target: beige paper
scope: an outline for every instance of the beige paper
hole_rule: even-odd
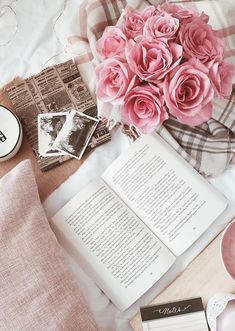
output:
[[[18,115],[22,121],[23,127],[26,134],[35,154],[41,170],[45,171],[69,159],[71,157],[65,156],[41,157],[38,152],[38,137],[37,116],[41,113],[48,113],[65,112],[74,109],[93,117],[97,117],[97,108],[85,84],[82,80],[77,66],[70,60],[64,63],[49,67],[37,74],[16,84],[12,84],[7,90],[8,95]],[[104,122],[100,122],[95,131],[91,139],[87,149],[89,150],[110,140],[111,138],[110,134]]]

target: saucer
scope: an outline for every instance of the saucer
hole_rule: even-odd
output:
[[[13,157],[18,151],[21,145],[22,141],[23,133],[21,124],[19,120],[15,114],[5,107],[4,107],[0,105],[0,162],[2,162],[7,160]]]
[[[221,241],[221,257],[226,270],[232,279],[235,280],[235,220],[233,220],[227,227],[224,232]]]
[[[211,331],[234,331],[235,319],[235,296],[234,294],[224,293],[219,293],[214,296],[209,300],[206,311],[207,316],[207,320]]]

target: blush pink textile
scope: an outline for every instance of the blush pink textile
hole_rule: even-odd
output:
[[[22,162],[13,170],[0,180],[0,282],[0,330],[29,331],[63,331],[94,331],[98,329],[84,298],[66,262],[59,245],[49,225],[40,202],[36,184],[30,161],[28,160]]]

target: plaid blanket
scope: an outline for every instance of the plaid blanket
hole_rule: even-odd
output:
[[[228,100],[221,100],[215,99],[212,118],[207,122],[199,126],[193,128],[180,123],[171,116],[158,131],[161,136],[172,146],[197,170],[205,176],[215,176],[224,171],[228,166],[232,162],[235,150],[235,84],[232,94]],[[90,89],[95,99],[95,80],[94,67],[98,62],[96,56],[95,43],[101,36],[105,27],[108,25],[120,24],[120,20],[125,12],[133,8],[142,8],[147,5],[157,5],[163,1],[151,0],[147,1],[139,0],[85,0],[79,8],[78,35],[70,38],[72,53],[76,54],[75,61],[79,66],[84,80]],[[210,0],[184,1],[176,0],[171,2],[177,3],[207,13],[210,17],[210,23],[214,28],[219,30],[225,39],[227,45],[226,56],[232,63],[235,63],[235,27],[234,23],[235,9],[234,0]],[[114,115],[119,113],[115,107],[108,104],[103,104],[98,101],[98,107],[99,113],[110,117],[114,125],[118,120]]]

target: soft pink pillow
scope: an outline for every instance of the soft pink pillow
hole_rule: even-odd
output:
[[[0,180],[0,299],[0,330],[40,331],[59,330],[70,331],[74,330],[89,331],[98,330],[93,318],[71,272],[68,267],[60,247],[49,225],[40,201],[30,161],[28,160],[23,162]]]

